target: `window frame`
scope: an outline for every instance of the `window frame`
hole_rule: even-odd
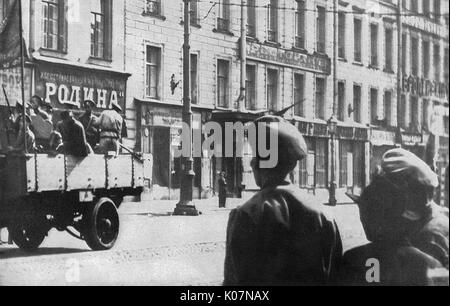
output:
[[[218,58],[216,61],[217,68],[216,75],[216,107],[220,109],[231,109],[230,100],[231,84],[230,80],[231,74],[231,61],[230,59],[222,58]],[[223,63],[227,62],[227,75],[225,79],[225,83],[226,87],[224,91],[225,93],[225,105],[220,105],[220,93],[221,95],[219,81],[221,77],[219,74],[220,74],[220,64],[218,64],[222,62]]]
[[[163,70],[162,72],[163,60],[163,47],[158,45],[150,44],[145,44],[145,60],[144,58],[145,65],[145,76],[144,81],[145,79],[144,88],[145,88],[144,95],[147,98],[152,100],[161,101],[162,99],[162,76]],[[156,67],[157,78],[156,85],[156,95],[154,96],[151,95],[151,80],[148,79],[148,71],[149,67]],[[158,52],[157,57],[158,63],[154,64],[148,62],[149,54],[149,49],[153,49],[153,50]]]
[[[305,73],[294,71],[293,76],[293,94],[294,104],[298,103],[297,100],[297,95],[296,93],[300,91],[301,95],[300,100],[304,100],[305,99],[305,93],[306,77]],[[302,118],[306,118],[305,105],[304,101],[298,105],[294,106],[294,116]],[[300,77],[301,79],[301,90],[298,89],[297,84],[297,78]]]
[[[305,12],[306,6],[305,0],[296,0],[297,6],[295,12],[295,37],[294,46],[299,49],[303,49],[302,50],[306,49],[306,30],[305,32],[306,24],[306,16]]]
[[[279,107],[278,103],[279,99],[278,99],[280,91],[280,83],[279,85],[280,79],[280,71],[278,68],[272,67],[267,67],[266,70],[266,103],[267,109],[273,111],[277,111]],[[272,94],[270,100],[269,97],[269,80],[271,79],[271,75],[270,75],[273,71],[276,75],[276,78],[274,84],[273,84],[275,91],[272,91]],[[276,103],[277,104],[275,105],[270,105],[274,102]],[[271,101],[273,97],[275,101],[272,101]],[[274,108],[272,107],[275,106]]]
[[[362,45],[362,19],[360,18],[354,18],[353,22],[354,30],[354,51],[353,55],[354,59],[354,62],[358,63],[362,63],[362,58],[363,60],[362,54],[363,50]],[[355,26],[359,23],[359,27]],[[357,32],[356,30],[358,27],[359,31]],[[356,34],[358,33],[359,35]]]
[[[246,109],[249,110],[257,110],[257,99],[256,95],[257,85],[257,65],[253,64],[247,64],[246,67],[246,90],[245,101]],[[249,86],[250,82],[248,77],[249,75],[249,71],[252,70],[253,80],[253,86]]]
[[[315,100],[314,106],[315,110],[314,111],[314,115],[315,119],[325,120],[326,114],[326,105],[325,107],[327,89],[326,78],[320,76],[316,76],[314,81],[315,87],[315,91],[314,102]],[[320,108],[318,108],[318,93],[319,95],[318,88],[318,80],[321,80],[323,83],[323,89],[322,96],[321,94],[322,100],[320,106]],[[320,114],[319,112],[320,109]]]
[[[42,11],[41,12],[41,36],[41,45],[40,49],[49,51],[54,52],[63,53],[67,53],[67,41],[68,37],[67,28],[67,14],[68,6],[67,0],[41,0],[40,2]],[[44,12],[44,5],[48,9],[51,5],[56,6],[57,10],[57,21],[56,19],[57,26],[57,34],[45,33],[46,25],[45,25],[48,21],[48,16],[46,19]],[[49,47],[48,42],[46,46],[45,44],[45,38],[46,36],[48,41],[48,35],[56,35],[56,47]],[[48,25],[47,23],[47,29]]]

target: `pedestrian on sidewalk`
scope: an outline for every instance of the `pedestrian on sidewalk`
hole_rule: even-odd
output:
[[[226,174],[225,172],[221,172],[219,178],[219,208],[226,208],[227,194],[227,183]]]
[[[253,149],[255,153],[251,163],[256,182],[261,189],[254,197],[241,207],[231,211],[227,232],[224,286],[328,285],[336,270],[342,255],[342,242],[335,221],[323,214],[319,203],[305,198],[298,187],[289,183],[289,173],[294,170],[300,160],[306,157],[308,150],[304,138],[292,124],[280,117],[266,116],[256,120],[257,135],[262,136],[262,129],[272,130],[265,135],[278,135],[278,147],[269,149],[271,153],[278,154],[278,161],[274,168],[266,169],[260,161],[266,160],[258,154],[258,144]]]

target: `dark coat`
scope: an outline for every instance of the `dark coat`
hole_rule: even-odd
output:
[[[74,156],[79,157],[85,157],[89,154],[88,149],[86,137],[83,125],[78,121],[74,119],[58,122],[58,130],[61,134],[63,139],[64,146],[64,150],[65,154]]]
[[[229,221],[227,235],[227,245],[225,265],[225,286],[254,285],[328,285],[342,256],[342,243],[336,223],[322,212],[319,204],[303,199],[299,193],[299,189],[287,183],[283,186],[265,188],[243,206],[232,211]]]
[[[386,241],[373,243],[351,250],[345,254],[341,268],[339,280],[343,285],[369,285],[392,286],[402,285],[403,286],[425,286],[430,284],[430,280],[428,277],[428,272],[433,269],[444,268],[448,269],[448,264],[449,260],[448,255],[449,246],[448,233],[449,221],[448,217],[438,205],[433,205],[430,220],[415,234],[401,241],[393,242]],[[366,266],[368,259],[377,259],[380,264],[380,283],[373,283],[369,284],[366,279],[366,274],[370,268]]]

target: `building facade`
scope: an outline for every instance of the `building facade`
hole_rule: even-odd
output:
[[[116,102],[125,107],[128,74],[125,70],[124,61],[124,1],[100,0],[96,1],[58,0],[43,1],[39,0],[22,1],[22,9],[24,36],[26,48],[25,79],[25,100],[29,101],[32,95],[37,95],[42,97],[45,103],[53,108],[53,121],[54,125],[59,119],[59,114],[64,110],[72,110],[76,116],[83,111],[83,100],[93,100],[96,104],[95,112],[99,113],[103,110],[109,108],[112,102]],[[0,70],[0,79],[6,90],[12,108],[21,96],[20,69]],[[2,14],[6,14],[12,0],[0,0]],[[0,102],[3,114],[8,113],[3,93]],[[5,139],[2,145],[6,146]]]
[[[399,29],[397,0],[388,1],[354,0],[350,1],[244,0],[218,0],[214,2],[191,1],[191,97],[193,105],[193,128],[206,138],[203,127],[208,121],[228,122],[248,122],[258,117],[262,111],[275,112],[293,106],[285,115],[305,136],[309,148],[308,157],[300,163],[291,176],[292,181],[308,193],[314,194],[327,202],[331,183],[336,183],[338,202],[347,202],[346,192],[359,193],[368,184],[385,151],[398,146],[404,146],[425,159],[430,155],[437,161],[438,171],[448,164],[448,0],[402,1],[401,28]],[[123,106],[128,128],[126,145],[154,156],[154,170],[151,192],[153,198],[175,199],[179,196],[181,161],[174,157],[174,150],[181,145],[183,58],[183,2],[178,0],[83,1],[79,0],[33,0],[24,2],[24,30],[29,57],[26,68],[27,97],[39,94],[58,111],[66,108],[81,111],[80,102],[89,97],[97,103],[98,111],[108,107],[111,101],[118,101]],[[211,197],[218,189],[219,172],[226,172],[230,197],[256,190],[248,154],[241,158],[216,158],[203,151],[203,156],[194,160],[194,194],[196,198]],[[10,97],[19,97],[18,70],[0,71],[2,82],[6,83]],[[338,121],[337,130],[331,135],[329,123],[333,117]],[[0,14],[4,14],[10,0],[1,0]],[[241,41],[241,23],[245,21],[245,45]]]

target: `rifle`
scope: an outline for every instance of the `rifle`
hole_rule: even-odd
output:
[[[6,85],[2,84],[2,87],[5,98],[8,108],[10,116],[14,115],[13,114],[13,113],[8,97],[6,91],[5,86]]]
[[[132,155],[132,157],[143,163],[144,161],[144,160],[141,154],[133,151],[133,150],[125,146],[119,142],[118,142],[120,147]]]
[[[273,113],[274,116],[284,117],[284,116],[289,110],[302,103],[305,101],[306,101],[306,99],[302,99],[302,100],[280,111],[276,112]],[[271,111],[267,111],[266,110],[256,113],[261,116],[261,117],[271,113]]]

